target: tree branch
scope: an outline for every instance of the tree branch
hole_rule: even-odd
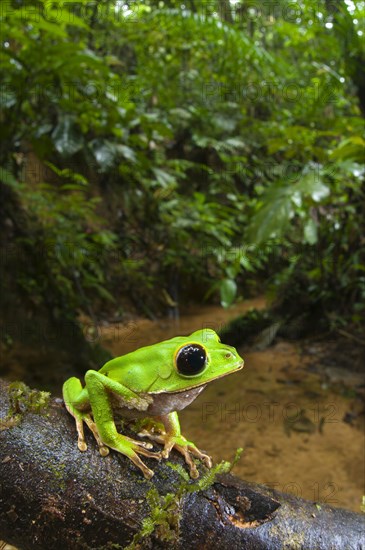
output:
[[[0,381],[0,416],[4,428],[0,433],[0,537],[26,550],[108,548],[124,548],[134,540],[134,548],[170,548],[183,549],[212,548],[279,549],[283,548],[324,549],[359,549],[363,543],[364,518],[359,514],[306,501],[246,482],[230,475],[221,475],[209,486],[209,474],[204,477],[205,468],[201,468],[201,486],[194,480],[185,481],[179,470],[182,464],[179,457],[172,456],[171,463],[145,460],[156,473],[151,481],[146,481],[128,459],[114,452],[104,458],[100,456],[90,436],[88,450],[84,453],[78,452],[74,423],[60,399],[53,399],[46,413],[25,412],[20,423],[11,427],[7,417],[9,408],[8,385]]]

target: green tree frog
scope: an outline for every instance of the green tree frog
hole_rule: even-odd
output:
[[[75,419],[78,436],[78,447],[80,451],[87,451],[83,428],[85,423],[94,435],[101,455],[106,456],[111,448],[128,457],[143,473],[146,478],[151,478],[154,472],[145,465],[139,455],[160,459],[168,458],[173,447],[184,456],[192,478],[196,478],[200,475],[191,456],[198,457],[209,469],[212,465],[211,458],[199,450],[195,444],[185,438],[181,433],[177,412],[189,405],[201,392],[209,382],[237,371],[242,368],[244,363],[235,348],[221,343],[217,334],[211,329],[201,329],[186,337],[177,337],[152,345],[144,347],[120,357],[108,361],[99,371],[89,370],[85,376],[85,387],[83,388],[79,379],[74,377],[67,380],[63,387],[63,397],[67,409]],[[121,417],[128,419],[146,418],[145,425],[138,435],[163,444],[163,451],[151,453],[152,443],[132,439],[118,432],[114,421]]]

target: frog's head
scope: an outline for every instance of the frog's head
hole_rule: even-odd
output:
[[[219,378],[238,371],[244,366],[244,362],[234,347],[221,343],[219,337],[213,329],[201,329],[186,337],[178,337],[164,342],[165,350],[167,345],[170,349],[170,358],[169,364],[163,362],[158,369],[159,375],[150,388],[149,392],[168,392],[185,391],[189,389],[204,385]]]

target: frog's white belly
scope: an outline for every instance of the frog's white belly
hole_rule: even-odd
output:
[[[180,411],[190,404],[204,389],[207,385],[203,385],[186,391],[169,393],[147,394],[151,399],[151,403],[145,411],[139,411],[135,409],[126,408],[123,398],[115,394],[111,394],[110,396],[113,412],[117,416],[127,418],[129,419],[142,418],[150,416],[163,416],[175,411]]]

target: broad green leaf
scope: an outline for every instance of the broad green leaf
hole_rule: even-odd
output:
[[[43,17],[40,17],[38,10],[31,9],[23,6],[21,10],[15,10],[11,12],[11,17],[15,19],[20,19],[21,23],[25,24],[30,23],[33,29],[37,30],[46,31],[50,34],[56,36],[60,38],[67,38],[67,31],[58,24],[46,21]]]
[[[105,172],[109,169],[119,161],[121,156],[132,162],[136,162],[136,156],[134,151],[129,147],[122,144],[115,143],[108,140],[103,140],[99,139],[93,141],[90,145],[93,152],[97,161],[103,172]]]
[[[226,132],[232,132],[235,130],[237,123],[232,117],[229,118],[225,116],[218,115],[214,117],[213,122],[217,128],[218,130]],[[230,141],[235,142],[234,138],[233,137]],[[232,146],[235,146],[234,143],[231,143]]]
[[[117,149],[115,144],[107,140],[94,140],[90,145],[93,151],[95,157],[101,169],[105,172],[115,164],[117,155]]]
[[[298,183],[294,187],[295,191],[299,191],[302,195],[307,196],[309,195],[315,202],[319,202],[330,194],[330,190],[328,186],[323,183],[319,169],[313,169],[312,171],[305,175],[301,177]]]
[[[153,168],[152,170],[156,178],[156,179],[161,186],[162,187],[167,187],[176,183],[174,177],[170,174],[165,171],[158,168]]]
[[[236,137],[233,137],[226,140],[225,141],[226,145],[235,149],[241,148],[245,148],[246,146],[245,142],[241,139]]]
[[[180,107],[177,107],[170,110],[170,113],[180,119],[186,121],[191,120],[192,115],[191,112],[185,109]]]
[[[263,198],[264,202],[256,214],[252,217],[249,232],[249,236],[252,243],[256,244],[264,242],[275,237],[281,237],[288,227],[290,219],[294,215],[294,211],[289,188],[278,187],[271,189]]]
[[[39,138],[44,135],[47,134],[52,130],[53,126],[50,122],[46,122],[43,124],[38,125],[35,131],[35,137]]]
[[[85,50],[79,53],[75,53],[72,57],[64,59],[63,61],[66,67],[69,69],[72,67],[76,67],[79,69],[85,65],[91,68],[96,70],[100,70],[106,73],[108,72],[108,68],[103,62],[102,58],[98,56],[89,50]]]
[[[331,154],[331,158],[335,160],[342,160],[351,159],[363,164],[365,156],[365,140],[360,136],[353,136],[349,138],[342,141],[338,146]]]
[[[84,145],[84,139],[80,130],[73,117],[68,115],[63,115],[60,119],[57,125],[51,135],[56,149],[61,155],[70,156],[80,150]]]
[[[313,245],[317,243],[318,238],[317,229],[317,225],[314,220],[310,217],[304,227],[304,236],[305,242],[306,242],[311,245]]]
[[[233,302],[236,296],[237,290],[237,286],[235,280],[226,278],[221,281],[219,286],[220,290],[220,297],[221,305],[226,308],[230,306]]]
[[[100,284],[94,284],[95,287],[100,296],[108,301],[113,302],[115,302],[115,298],[114,297],[105,287]]]
[[[47,9],[46,13],[47,21],[48,21],[57,25],[68,25],[76,27],[85,29],[89,30],[89,27],[85,21],[81,18],[77,16],[71,6],[71,10],[62,9],[65,2],[63,0],[60,9]]]
[[[254,267],[253,267],[252,263],[249,258],[246,254],[241,254],[240,259],[240,264],[244,270],[245,269],[247,271],[252,272],[254,271]]]
[[[137,159],[135,152],[132,148],[122,144],[118,144],[117,147],[118,152],[120,152],[124,158],[134,163],[138,160]]]

